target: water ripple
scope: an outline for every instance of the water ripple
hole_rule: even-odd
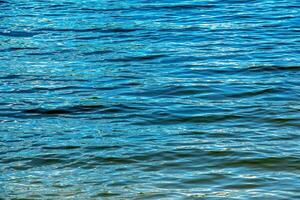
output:
[[[133,1],[90,0],[80,1],[0,0],[0,172],[0,199],[205,199],[299,199],[300,193],[299,171],[300,83],[300,67],[299,2],[295,0],[261,0],[245,1],[237,0],[171,1]]]

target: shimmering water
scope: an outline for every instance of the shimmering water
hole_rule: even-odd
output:
[[[300,5],[298,0],[255,0],[251,1],[233,0],[164,0],[125,0],[121,1],[107,0],[0,0],[0,199],[227,199],[300,199],[300,22]]]

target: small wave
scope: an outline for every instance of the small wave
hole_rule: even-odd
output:
[[[193,116],[186,116],[188,117],[181,116],[177,116],[171,115],[166,118],[149,119],[149,120],[141,122],[137,122],[134,124],[139,125],[149,125],[162,124],[167,125],[176,124],[180,124],[185,123],[183,124],[198,123],[213,123],[231,120],[243,119],[243,116],[229,114],[227,115],[213,115]]]
[[[116,104],[112,105],[80,105],[61,107],[53,109],[38,108],[32,109],[23,110],[22,112],[25,114],[38,115],[43,115],[47,116],[56,115],[78,115],[86,113],[95,113],[108,114],[125,112],[142,110],[142,108],[128,106],[121,104]]]
[[[159,55],[146,55],[140,56],[128,57],[122,58],[110,59],[107,61],[114,62],[124,62],[139,61],[144,61],[157,59],[162,58],[167,56],[165,55],[161,55],[157,54]]]
[[[5,32],[0,32],[0,36],[16,37],[32,37],[36,35],[41,34],[41,32],[32,32],[16,31],[9,31]]]
[[[283,90],[276,88],[268,88],[264,89],[251,91],[243,92],[229,94],[225,95],[228,97],[235,98],[244,98],[253,97],[261,95],[272,94],[282,92]]]
[[[243,73],[252,72],[258,72],[262,73],[269,72],[285,72],[292,71],[290,72],[296,71],[300,71],[300,66],[281,66],[272,65],[268,66],[254,66],[239,70],[241,71],[239,72],[245,72]]]
[[[80,32],[84,33],[91,32],[98,33],[96,32],[103,33],[127,33],[137,31],[140,29],[119,28],[111,28],[109,29],[104,27],[102,28],[95,28],[79,29],[75,29],[69,28],[71,29],[63,28],[43,28],[37,29],[34,31],[43,32],[77,32],[81,33]]]
[[[236,161],[228,162],[223,163],[224,166],[229,167],[236,167],[259,168],[267,170],[276,171],[299,171],[300,169],[300,159],[297,157],[286,156],[284,157],[270,157],[260,158],[244,159],[240,159]]]
[[[192,10],[203,9],[211,9],[216,7],[216,5],[212,4],[205,4],[201,5],[193,4],[169,4],[167,5],[161,4],[157,5],[148,5],[141,7],[141,9],[146,10],[172,10],[174,11],[179,10],[194,9]]]

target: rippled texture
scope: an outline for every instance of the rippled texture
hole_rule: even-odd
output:
[[[296,199],[300,198],[300,51],[300,6],[298,0],[255,0],[251,1],[233,0],[180,0],[151,1],[75,0],[0,0],[0,172],[0,199],[205,199]]]

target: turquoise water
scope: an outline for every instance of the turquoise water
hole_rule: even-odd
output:
[[[251,1],[233,0],[183,0],[179,1],[133,0],[116,1],[110,0],[22,0],[0,0],[0,199],[225,199],[300,199],[300,5],[298,0],[256,0]]]

